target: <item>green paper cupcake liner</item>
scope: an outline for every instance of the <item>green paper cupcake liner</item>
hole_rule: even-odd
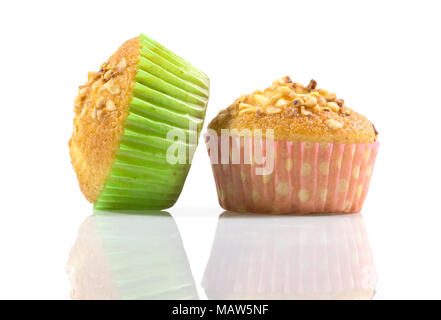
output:
[[[166,209],[174,205],[180,194],[190,167],[192,151],[196,148],[204,121],[209,93],[209,79],[205,74],[155,41],[142,34],[139,37],[141,47],[134,87],[132,91],[132,99],[129,105],[129,114],[125,122],[125,126],[110,174],[94,206],[95,210],[147,209],[154,210]],[[186,150],[187,160],[185,164],[171,164],[166,161],[166,154],[169,147],[176,142],[167,139],[167,133],[174,129],[179,129],[186,138],[182,146]],[[196,135],[196,144],[191,143],[190,135]]]

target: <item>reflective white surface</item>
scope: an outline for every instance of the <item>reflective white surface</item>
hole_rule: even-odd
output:
[[[71,285],[71,299],[197,299],[198,295],[179,233],[173,218],[167,212],[157,212],[144,212],[136,214],[110,213],[106,212],[96,213],[85,220],[80,227],[78,235],[69,257],[67,269]]]
[[[366,229],[361,214],[343,215],[275,216],[244,213],[224,212],[219,216],[210,256],[205,268],[202,284],[206,298],[212,299],[370,299],[374,295],[377,279],[375,267]],[[71,286],[71,299],[198,299],[198,294],[179,232],[173,218],[167,212],[145,212],[137,214],[98,212],[86,219],[82,224],[68,260],[67,269]]]
[[[378,277],[374,299],[429,299],[440,298],[441,276],[441,232],[438,224],[430,222],[439,214],[433,210],[367,210],[362,215]],[[48,218],[44,218],[37,211],[29,212],[32,220],[24,220],[22,215],[12,215],[8,217],[18,227],[11,230],[11,225],[3,223],[1,237],[0,298],[45,299],[69,299],[71,287],[66,271],[66,266],[72,246],[77,240],[79,232],[85,234],[80,226],[91,213],[91,209],[80,212],[71,211],[69,215],[59,210]],[[251,226],[259,228],[260,232],[268,226],[283,227],[270,221],[294,221],[272,240],[273,245],[281,239],[287,239],[297,232],[291,233],[286,230],[296,230],[296,225],[302,225],[301,220],[316,219],[324,222],[329,218],[312,216],[294,217],[267,216],[243,219],[241,226],[231,222],[224,216],[219,218],[223,210],[217,207],[211,208],[180,208],[176,207],[169,210],[173,219],[167,219],[169,227],[167,235],[176,234],[175,240],[167,240],[174,252],[180,252],[180,258],[164,256],[163,261],[182,261],[185,253],[192,276],[199,298],[206,299],[207,277],[202,285],[206,269],[215,263],[220,249],[232,257],[237,250],[228,251],[226,239],[231,239],[231,234],[243,239],[245,236],[232,231],[241,228],[249,233]],[[156,225],[149,217],[141,217],[137,226],[138,230],[148,230]],[[140,250],[153,234],[142,232],[145,242],[132,242]],[[288,266],[293,260],[276,255],[278,261],[284,261]],[[249,244],[257,248],[259,244],[248,234]],[[248,253],[242,257],[254,258],[253,253]],[[259,226],[259,219],[269,221]],[[289,248],[284,243],[280,250]],[[283,271],[276,268],[272,271],[276,273]],[[127,233],[129,238],[137,232]],[[242,290],[241,296],[250,292]],[[271,270],[269,263],[266,270]],[[223,295],[232,294],[224,291]],[[291,280],[291,288],[295,281]],[[214,255],[215,260],[209,258]]]
[[[207,297],[211,299],[370,299],[374,295],[377,279],[372,254],[362,216],[358,214],[349,215],[269,216],[224,212],[220,217],[209,260],[205,271],[203,284]]]

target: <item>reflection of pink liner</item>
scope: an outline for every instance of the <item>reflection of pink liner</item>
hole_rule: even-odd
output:
[[[229,151],[231,156],[234,147],[236,152],[240,152],[240,164],[221,164],[221,138],[217,136],[218,142],[218,162],[212,159],[212,166],[217,188],[220,205],[227,210],[266,213],[334,213],[343,212],[352,213],[360,211],[366,197],[372,172],[380,142],[368,143],[340,144],[336,143],[317,143],[274,141],[274,171],[268,175],[256,175],[256,168],[263,168],[266,164],[247,164],[244,160],[244,144],[252,144],[248,148],[253,151],[254,144],[253,139],[243,139],[240,145],[233,144],[230,136]],[[263,155],[265,155],[265,143],[263,143]]]
[[[277,216],[265,217],[257,215],[225,212],[220,217],[209,259],[205,271],[202,284],[209,299],[369,299],[373,297],[378,279],[366,229],[361,214],[344,215],[306,216]]]

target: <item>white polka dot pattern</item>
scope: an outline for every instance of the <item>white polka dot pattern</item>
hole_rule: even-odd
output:
[[[286,196],[287,195],[289,191],[289,187],[288,184],[282,182],[278,184],[277,185],[277,193],[282,196]]]
[[[306,162],[302,164],[301,170],[301,174],[304,176],[306,176],[310,174],[312,170],[312,168],[310,164]]]
[[[213,170],[218,191],[219,201],[223,208],[232,211],[244,210],[248,212],[271,213],[318,213],[359,212],[366,197],[379,145],[378,142],[367,144],[311,144],[275,141],[274,145],[275,157],[274,169],[272,173],[267,175],[256,175],[256,168],[266,165],[248,164],[212,164]]]
[[[300,201],[301,202],[305,202],[309,200],[309,191],[305,189],[301,189],[298,193],[298,197]]]
[[[327,162],[323,162],[319,164],[321,165],[320,166],[319,169],[321,174],[324,175],[328,175],[329,173],[329,163]]]

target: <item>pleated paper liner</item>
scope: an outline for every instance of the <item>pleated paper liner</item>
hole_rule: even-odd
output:
[[[204,275],[202,284],[209,299],[371,299],[375,291],[377,276],[368,237],[361,214],[348,215],[267,216],[226,212],[220,216],[214,241]]]
[[[209,92],[209,80],[206,75],[170,51],[144,35],[140,35],[141,46],[137,72],[131,100],[124,130],[111,172],[95,205],[95,210],[144,209],[163,209],[171,207],[176,201],[180,194],[189,169],[192,152],[196,146],[204,121]],[[166,156],[167,149],[176,141],[167,140],[167,133],[174,129],[179,129],[185,139],[184,146],[187,156],[186,164],[172,164],[167,161]]]
[[[98,213],[88,218],[87,227],[81,227],[78,237],[76,247],[72,250],[70,260],[70,274],[76,273],[73,283],[73,297],[79,299],[85,298],[100,299],[199,299],[180,235],[173,218],[166,212],[142,212],[137,214]],[[78,245],[80,241],[84,242],[82,248]],[[95,247],[91,253],[87,251]],[[84,284],[85,279],[88,283]]]
[[[266,167],[267,163],[259,165],[257,161],[244,162],[245,150],[245,144],[252,155],[254,151],[254,140],[237,137],[229,137],[229,150],[231,156],[233,149],[240,155],[240,162],[236,164],[222,164],[221,136],[213,138],[218,140],[218,154],[210,156],[220,204],[224,209],[239,212],[272,213],[276,214],[295,213],[351,213],[360,212],[367,194],[376,156],[378,151],[379,143],[354,143],[350,144],[328,143],[315,143],[280,141],[274,141],[274,169],[270,174],[258,175],[256,169]],[[266,146],[263,138],[262,147],[262,154],[266,156]],[[208,149],[210,147],[210,136],[206,136]]]

